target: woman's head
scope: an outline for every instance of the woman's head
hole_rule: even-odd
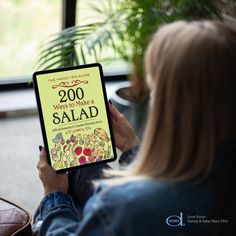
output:
[[[209,173],[216,148],[221,145],[236,134],[236,33],[227,27],[223,23],[206,21],[196,22],[188,22],[180,21],[162,27],[154,36],[147,50],[145,61],[148,81],[151,91],[150,115],[140,153],[134,174],[143,174],[158,177],[173,179],[186,179]]]

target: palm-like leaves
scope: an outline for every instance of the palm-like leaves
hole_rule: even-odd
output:
[[[40,57],[38,61],[38,67],[45,69],[51,68],[62,67],[87,63],[86,62],[88,55],[97,61],[101,53],[102,45],[107,44],[114,44],[111,35],[109,28],[104,24],[94,23],[96,24],[92,24],[81,26],[72,27],[65,30],[58,34],[54,35],[50,41],[45,45],[41,52]]]
[[[91,4],[90,8],[103,16],[103,21],[96,23],[72,27],[61,32],[53,36],[50,40],[42,49],[37,65],[37,67],[42,69],[55,68],[83,64],[103,60],[102,53],[106,48],[112,48],[120,57],[129,62],[134,61],[138,66],[138,73],[142,75],[142,61],[144,52],[152,34],[161,25],[175,20],[184,19],[215,18],[221,18],[221,11],[219,7],[226,6],[236,8],[236,4],[234,0],[179,0],[107,0],[104,4],[100,5]],[[218,5],[214,4],[218,1]]]

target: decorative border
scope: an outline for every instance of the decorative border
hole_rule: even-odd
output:
[[[68,88],[76,86],[83,83],[83,84],[87,84],[89,82],[86,80],[73,80],[71,83],[67,81],[65,82],[61,82],[60,84],[54,85],[53,84],[52,89],[57,89],[55,88],[61,87]]]

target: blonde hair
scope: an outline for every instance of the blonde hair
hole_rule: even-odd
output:
[[[162,27],[154,36],[147,49],[145,59],[146,74],[151,77],[153,95],[147,125],[140,150],[133,166],[124,174],[129,178],[136,176],[144,176],[158,179],[171,180],[185,180],[207,176],[211,170],[216,150],[236,134],[236,64],[236,33],[221,22],[202,21],[194,22],[179,21]]]

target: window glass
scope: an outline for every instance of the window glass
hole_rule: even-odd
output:
[[[62,20],[61,13],[62,1],[58,0],[0,0],[0,27],[1,31],[0,40],[0,55],[1,59],[0,66],[0,79],[4,80],[10,77],[16,79],[21,77],[19,76],[31,75],[34,69],[39,52],[43,42],[47,39],[48,36],[61,30],[61,24]]]
[[[117,7],[119,3],[119,0],[80,0],[77,2],[76,17],[76,25],[83,25],[100,22],[107,20],[107,15],[111,12],[107,9],[111,8],[114,11]],[[126,72],[130,70],[130,65],[120,57],[118,53],[114,51],[113,47],[107,47],[107,44],[101,44],[102,48],[102,52],[100,55],[99,61],[107,71],[115,72],[119,73]],[[87,42],[90,38],[92,39],[96,38],[96,33],[98,34],[98,41],[99,39],[99,35],[100,31],[93,32],[93,35],[88,35]],[[91,61],[87,52],[86,59],[88,58],[88,62],[94,62],[94,57]],[[117,39],[114,35],[114,42],[117,43]],[[102,12],[98,12],[97,9],[102,10]]]
[[[77,7],[76,12],[77,10],[76,22],[77,26],[79,23],[80,25],[83,24],[95,23],[98,21],[104,20],[104,18],[103,14],[98,13],[97,11],[92,8],[96,7],[101,8],[102,5],[107,3],[107,0],[79,0],[77,3]],[[115,1],[110,1],[113,2]]]

